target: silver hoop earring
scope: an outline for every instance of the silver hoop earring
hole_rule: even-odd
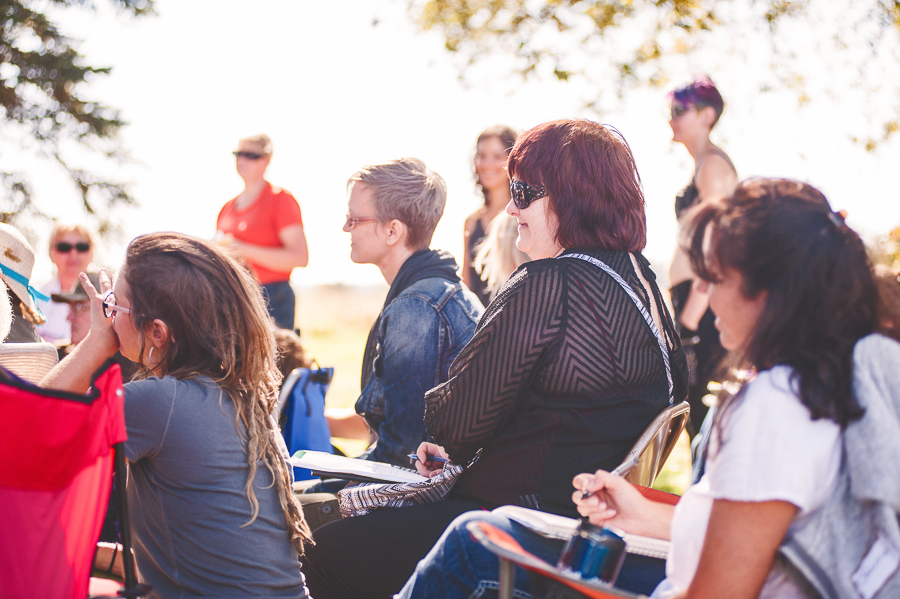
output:
[[[150,367],[151,365],[151,363],[153,351],[155,348],[155,346],[151,346],[151,348],[148,354],[147,366]]]

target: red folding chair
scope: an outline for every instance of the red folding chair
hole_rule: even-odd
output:
[[[125,568],[125,587],[118,590],[118,596],[133,597],[145,594],[150,589],[137,583],[125,499],[125,464],[123,442],[127,439],[124,418],[124,392],[119,366],[110,360],[94,376],[89,394],[81,395],[36,387],[0,368],[0,421],[4,427],[0,442],[0,582],[4,598],[45,597],[83,599],[88,595],[91,568],[115,473]]]
[[[472,536],[486,548],[498,556],[500,562],[498,599],[512,599],[515,582],[515,566],[517,565],[562,584],[592,599],[646,599],[646,597],[621,590],[605,583],[588,581],[559,569],[523,549],[513,537],[504,531],[488,523],[475,521],[467,523],[466,527]]]

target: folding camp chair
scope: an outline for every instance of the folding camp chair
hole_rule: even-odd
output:
[[[466,524],[467,529],[474,539],[499,558],[499,580],[498,599],[512,599],[515,585],[515,568],[517,564],[533,573],[532,583],[536,585],[539,581],[548,582],[549,589],[533,588],[533,596],[554,599],[588,598],[597,599],[646,599],[644,595],[635,594],[598,581],[585,580],[576,575],[561,569],[524,550],[521,546],[511,535],[487,522],[475,521]],[[647,487],[636,486],[637,490],[652,501],[674,505],[680,498],[675,495]]]
[[[5,426],[0,441],[0,517],[3,521],[0,539],[0,585],[4,598],[45,597],[82,599],[87,596],[94,553],[108,502],[114,470],[119,501],[119,512],[125,570],[125,584],[117,596],[134,597],[145,594],[150,589],[137,583],[125,499],[125,463],[123,443],[126,439],[124,416],[124,393],[119,366],[110,360],[94,376],[87,396],[39,388],[0,368],[0,421]]]
[[[629,452],[623,462],[612,473],[623,477],[633,484],[645,487],[651,487],[675,446],[688,421],[690,412],[689,404],[685,401],[665,409],[653,420]]]
[[[621,590],[605,583],[584,580],[577,576],[561,570],[524,550],[514,538],[504,531],[488,523],[475,521],[466,524],[469,533],[487,549],[498,556],[500,562],[498,599],[512,599],[515,583],[515,567],[518,565],[540,576],[544,576],[573,590],[572,596],[587,597],[594,599],[646,599],[646,597]]]

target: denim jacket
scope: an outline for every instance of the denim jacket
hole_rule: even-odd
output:
[[[376,334],[376,352],[373,366],[374,370],[355,405],[356,411],[365,418],[369,426],[378,436],[377,446],[366,458],[408,467],[410,463],[407,454],[414,453],[421,442],[427,440],[424,422],[424,396],[427,391],[447,380],[450,364],[472,337],[484,309],[475,295],[460,284],[439,278],[426,278],[415,283],[403,291],[383,310],[380,325]]]

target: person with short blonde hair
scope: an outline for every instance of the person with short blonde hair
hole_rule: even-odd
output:
[[[343,230],[350,233],[352,262],[363,264],[370,263],[378,266],[390,287],[384,306],[368,334],[361,376],[361,393],[356,403],[356,411],[379,438],[370,458],[402,466],[409,466],[408,456],[426,437],[424,419],[424,395],[429,389],[447,380],[449,365],[472,336],[483,309],[477,298],[461,285],[456,261],[448,252],[428,249],[435,228],[442,215],[446,199],[446,185],[441,177],[417,158],[401,158],[387,162],[363,167],[349,178],[348,214]]]
[[[299,203],[288,190],[272,186],[264,177],[274,151],[271,139],[264,133],[241,138],[235,152],[236,168],[245,185],[243,192],[223,206],[218,216],[216,239],[245,261],[262,287],[270,315],[279,328],[294,329],[296,297],[290,283],[291,274],[294,268],[308,265],[308,250]]]
[[[407,229],[406,246],[410,249],[417,250],[429,247],[435,229],[443,213],[447,196],[446,184],[440,176],[426,167],[423,161],[416,158],[402,158],[384,163],[363,167],[348,179],[348,189],[353,187],[355,183],[363,183],[371,193],[374,212],[380,221],[398,220],[405,224]]]

